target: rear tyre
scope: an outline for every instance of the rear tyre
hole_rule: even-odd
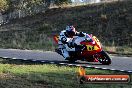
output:
[[[104,65],[110,65],[112,60],[111,59],[108,54],[104,51],[101,51],[100,53],[101,55],[99,59],[99,62],[103,64]]]
[[[76,56],[76,53],[72,51],[70,53],[69,51],[70,58],[68,59],[69,63],[75,63],[76,59],[77,60],[75,56]]]
[[[70,58],[68,59],[69,63],[75,63],[76,60],[74,58]]]

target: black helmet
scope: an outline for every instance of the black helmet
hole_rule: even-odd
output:
[[[66,31],[67,35],[71,37],[75,36],[76,32],[75,28],[73,27],[75,26],[66,26]]]

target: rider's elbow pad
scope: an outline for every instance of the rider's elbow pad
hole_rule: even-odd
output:
[[[62,43],[66,44],[67,42],[66,43],[67,39],[64,37],[62,37],[61,40]]]

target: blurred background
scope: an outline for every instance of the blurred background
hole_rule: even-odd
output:
[[[96,35],[102,43],[106,51],[124,53],[132,53],[132,1],[130,0],[0,0],[0,48],[5,48],[26,49],[34,49],[46,51],[48,50],[53,51],[58,46],[54,43],[53,38],[53,36],[57,34],[62,30],[64,30],[67,24],[73,24],[76,28],[76,30],[86,32],[86,33]]]

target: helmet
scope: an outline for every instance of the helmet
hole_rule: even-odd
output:
[[[71,37],[75,36],[76,32],[75,28],[73,27],[75,26],[67,26],[66,28],[66,32],[69,37]]]

